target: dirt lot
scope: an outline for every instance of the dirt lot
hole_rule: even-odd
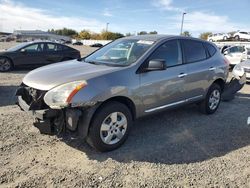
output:
[[[250,125],[247,125],[247,119],[250,115],[250,85],[246,85],[237,95],[235,100],[222,103],[216,114],[208,116],[202,115],[198,112],[196,105],[185,106],[181,109],[165,112],[136,121],[127,142],[118,150],[107,153],[100,153],[95,151],[82,141],[69,138],[58,138],[54,136],[41,135],[32,125],[33,119],[14,104],[14,92],[27,71],[20,70],[9,73],[0,73],[0,187],[250,187]]]

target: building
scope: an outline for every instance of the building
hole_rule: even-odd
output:
[[[13,33],[14,36],[16,36],[17,40],[41,40],[62,41],[71,41],[71,38],[67,36],[64,36],[51,33],[39,30],[15,30]]]

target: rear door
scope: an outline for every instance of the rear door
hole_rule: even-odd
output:
[[[214,72],[216,68],[213,61],[210,60],[212,59],[208,59],[208,54],[204,45],[203,42],[196,40],[183,39],[181,42],[184,55],[184,61],[187,66],[187,75],[185,87],[186,92],[186,96],[189,101],[196,100],[203,98],[205,94],[210,82],[213,78]],[[216,49],[213,50],[216,52]]]
[[[182,57],[180,44],[178,40],[172,40],[166,42],[158,47],[149,57],[144,63],[148,63],[151,60],[165,60],[167,66],[166,70],[156,71],[152,71],[140,73],[141,89],[141,94],[142,98],[146,111],[146,112],[150,112],[169,107],[177,105],[185,102],[185,92],[184,87],[185,83],[186,65],[182,65]]]
[[[45,60],[46,64],[49,64],[62,61],[63,57],[63,51],[61,47],[62,45],[57,44],[53,43],[46,43],[45,45],[46,53]]]

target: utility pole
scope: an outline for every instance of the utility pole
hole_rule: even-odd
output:
[[[182,16],[181,29],[180,35],[182,35],[183,26],[184,20],[184,15],[188,13],[184,12],[183,12]]]
[[[106,26],[106,32],[108,32],[108,27],[109,23],[107,21]]]

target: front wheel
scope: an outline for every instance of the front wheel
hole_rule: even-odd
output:
[[[210,86],[210,87],[207,94],[205,99],[204,101],[200,103],[200,111],[205,114],[213,114],[218,109],[221,99],[221,88],[218,84],[214,83]]]
[[[11,63],[10,59],[4,57],[0,57],[0,72],[7,72],[11,70],[12,70],[13,66],[12,61]]]
[[[109,151],[113,150],[119,147],[124,143],[128,136],[129,131],[132,123],[132,116],[130,111],[127,106],[121,103],[117,102],[110,102],[106,104],[105,104],[97,111],[93,118],[93,120],[90,126],[89,133],[87,138],[87,142],[93,147],[98,150],[102,152]]]

